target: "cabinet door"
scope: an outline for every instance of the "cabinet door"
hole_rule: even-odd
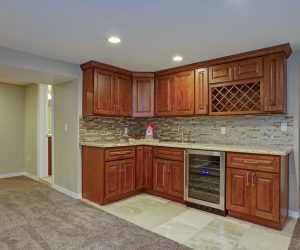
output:
[[[280,218],[280,210],[279,203],[280,189],[279,174],[268,173],[260,172],[252,172],[252,178],[251,185],[252,189],[251,192],[251,214],[254,216],[270,220],[279,222]]]
[[[156,78],[155,85],[155,116],[168,116],[172,115],[171,98],[171,76],[169,75],[165,75],[167,76],[163,76]]]
[[[148,189],[152,189],[153,185],[153,147],[148,146],[144,146],[143,154],[144,156],[144,163],[143,178],[143,182],[144,188]]]
[[[132,79],[129,77],[124,75],[118,74],[116,74],[115,82],[114,87],[114,103],[116,106],[116,114],[122,116],[131,116],[132,112]]]
[[[144,151],[144,147],[142,146],[137,146],[136,149],[136,189],[139,189],[144,188],[144,176],[145,166]]]
[[[124,193],[132,191],[135,189],[135,159],[129,159],[127,160],[123,160],[121,164],[121,182],[120,180],[121,188],[121,192]]]
[[[234,67],[232,63],[225,63],[227,64],[223,64],[209,67],[209,82],[210,84],[215,83],[219,83],[232,81],[234,80],[233,76],[234,72]]]
[[[115,161],[111,162],[107,162],[105,165],[105,198],[108,198],[113,197],[120,194],[121,190],[120,181],[121,161]]]
[[[175,115],[193,115],[194,113],[194,97],[195,99],[194,92],[194,70],[190,70],[192,71],[189,71],[178,73],[174,75],[173,80],[171,91],[171,100],[172,110]]]
[[[207,114],[208,112],[208,69],[206,68],[195,69],[195,114],[200,114],[198,115]]]
[[[267,112],[276,112],[281,113],[279,112],[285,113],[286,104],[285,106],[286,98],[286,60],[284,54],[275,54],[264,57],[264,110]]]
[[[250,214],[251,204],[251,193],[250,184],[251,172],[249,171],[237,169],[227,168],[226,173],[226,209],[237,212],[245,214]]]
[[[235,80],[240,80],[254,78],[262,77],[263,75],[263,62],[262,57],[259,57],[255,58],[239,61],[235,63],[235,68],[234,66],[235,74]]]
[[[134,78],[133,83],[133,116],[136,117],[150,117],[154,116],[154,79],[152,78]]]
[[[168,193],[168,176],[167,163],[168,161],[160,159],[154,159],[153,162],[153,190],[158,191],[164,193]]]
[[[114,110],[113,96],[114,74],[111,72],[103,70],[98,69],[94,69],[94,112],[95,114],[104,115],[112,115]]]
[[[169,194],[183,199],[184,193],[184,162],[170,161],[168,162],[169,180]]]

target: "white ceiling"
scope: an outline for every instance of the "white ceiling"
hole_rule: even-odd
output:
[[[128,69],[140,71],[152,71],[181,65],[275,45],[290,42],[294,50],[300,50],[300,0],[166,0],[64,0],[0,0],[0,46],[6,47],[26,52],[77,64],[80,64],[92,59]],[[118,45],[108,44],[107,38],[112,35],[117,35],[121,37],[122,43]],[[184,60],[179,63],[172,62],[172,57],[176,54],[184,56]]]

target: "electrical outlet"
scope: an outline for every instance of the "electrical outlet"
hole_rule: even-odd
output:
[[[28,154],[27,159],[28,163],[30,160],[30,156]]]
[[[286,132],[288,128],[288,123],[284,122],[281,123],[281,129],[280,127],[281,131]]]
[[[226,133],[226,127],[221,127],[221,131],[220,131],[222,135],[225,135]]]

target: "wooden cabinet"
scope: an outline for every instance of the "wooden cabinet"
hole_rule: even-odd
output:
[[[169,161],[168,163],[169,177],[168,183],[169,181],[169,188],[168,193],[171,195],[182,199],[183,198],[184,190],[184,164],[183,162],[173,161]]]
[[[210,84],[219,83],[229,82],[231,81],[249,79],[254,78],[258,78],[263,76],[263,58],[261,57],[255,57],[257,58],[253,58],[234,62],[223,64],[218,65],[209,67],[209,82]]]
[[[105,189],[105,193],[104,197],[107,198],[113,197],[120,194],[121,193],[120,178],[121,162],[119,161],[114,161],[112,162],[107,162],[105,165]]]
[[[255,58],[245,60],[234,62],[234,80],[239,80],[255,78],[262,77],[263,75],[263,61],[262,57],[259,57]]]
[[[194,113],[194,71],[192,70],[188,71],[177,73],[173,76],[173,81],[171,91],[173,110],[173,114],[178,116],[193,115]]]
[[[168,174],[169,176],[167,166],[168,162],[167,160],[159,159],[154,159],[153,162],[153,190],[164,193],[168,193],[168,179],[169,181]]]
[[[278,222],[280,221],[280,214],[279,197],[280,197],[279,193],[280,191],[279,174],[259,172],[251,172],[251,188],[252,186],[251,193],[251,215],[260,218]]]
[[[135,159],[126,159],[128,160],[124,160],[121,162],[120,177],[121,175],[120,179],[121,193],[126,193],[134,190],[135,188]]]
[[[288,156],[276,156],[234,153],[228,153],[227,156],[226,185],[226,207],[229,211],[229,215],[239,218],[244,219],[275,228],[280,229],[282,228],[286,220],[288,211]]]
[[[153,117],[154,115],[154,74],[152,73],[134,73],[133,78],[133,117]]]
[[[161,76],[156,78],[155,85],[155,116],[181,116],[190,115],[194,114],[194,70],[174,74]]]
[[[162,193],[178,198],[183,199],[184,189],[184,163],[182,162],[165,160],[163,159],[153,159],[153,190]]]
[[[166,76],[162,76],[155,79],[155,116],[169,116],[173,114],[174,113],[172,101],[172,91],[171,87],[172,83],[172,79],[171,75],[164,75]]]
[[[97,63],[97,66],[93,66],[93,64],[83,70],[83,116],[92,115],[100,115],[123,116],[131,116],[132,112],[132,83],[131,72],[114,67],[99,63]]]
[[[115,79],[113,91],[114,95],[115,115],[126,116],[131,116],[132,112],[132,78],[125,75],[117,74],[115,74]]]
[[[183,163],[184,156],[184,152],[182,149],[178,149],[163,147],[155,147],[154,149],[153,170],[153,190],[157,192],[156,194],[166,198],[173,199],[179,201],[183,201],[184,189],[184,161]]]
[[[286,57],[282,52],[277,54],[269,55],[264,57],[264,111],[268,112],[281,113],[285,113],[286,109]]]
[[[203,115],[208,114],[208,69],[206,68],[200,68],[195,70],[195,115]]]
[[[135,163],[134,159],[129,159],[125,160],[121,160],[119,161],[107,162],[105,165],[105,194],[104,198],[111,198],[134,190],[135,188],[135,184],[134,186],[135,180],[134,181],[135,176],[135,172],[134,174],[135,168]]]
[[[94,109],[93,113],[95,114],[106,115],[110,115],[114,114],[115,109],[114,102],[114,98],[113,94],[114,88],[114,73],[107,71],[99,69],[95,69],[94,72]]]
[[[214,66],[209,67],[209,82],[210,84],[217,83],[233,81],[234,79],[234,65],[231,63],[225,63],[227,64],[222,64]]]
[[[153,168],[152,159],[153,151],[153,147],[149,146],[137,146],[136,153],[136,189],[143,189],[152,190],[153,182],[153,177],[152,179],[153,173]]]
[[[135,189],[136,172],[135,151],[135,147],[102,148],[83,146],[82,149],[82,183],[83,197],[100,205],[109,203],[121,199],[125,198],[138,193]]]
[[[251,202],[249,184],[250,186],[249,180],[249,176],[251,173],[250,171],[239,169],[234,169],[228,168],[227,171],[226,176],[227,174],[226,181],[227,192],[226,199],[226,208],[231,211],[234,211],[245,214],[250,214]]]

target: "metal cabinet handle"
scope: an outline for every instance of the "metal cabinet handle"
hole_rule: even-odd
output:
[[[172,171],[171,170],[170,167],[170,163],[169,161],[167,165],[168,167],[168,172]]]
[[[255,173],[253,171],[252,176],[252,187],[255,185],[254,180]]]
[[[246,185],[249,186],[250,185],[249,180],[249,178],[250,172],[247,172]]]

